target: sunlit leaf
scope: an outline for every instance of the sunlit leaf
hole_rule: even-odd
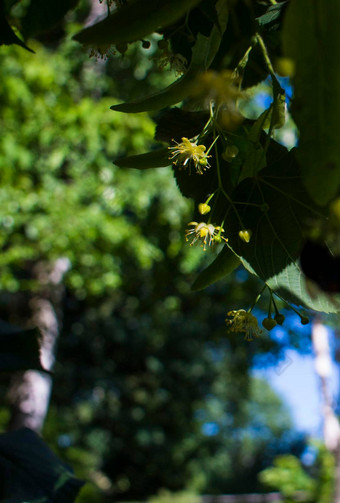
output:
[[[276,30],[280,25],[281,17],[285,7],[286,7],[287,1],[281,1],[277,3],[269,6],[266,13],[261,16],[257,18],[257,20],[260,26],[268,30]]]
[[[73,503],[84,482],[76,478],[69,467],[60,461],[39,436],[30,429],[26,428],[0,435],[0,478],[1,482],[0,491],[1,500],[10,503],[19,503],[36,500],[42,503]]]

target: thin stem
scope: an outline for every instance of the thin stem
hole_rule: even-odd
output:
[[[208,202],[216,193],[216,198],[214,199],[212,209],[209,215],[208,223],[210,223],[211,220],[218,202],[220,194],[220,190],[219,188],[209,197]]]
[[[269,288],[267,284],[265,283],[261,290],[257,296],[251,307],[248,309],[248,313],[250,313],[252,311],[256,304],[259,300],[261,297],[263,292],[267,287]]]
[[[215,144],[215,152],[216,160],[217,172],[219,188],[231,206],[241,226],[241,228],[243,228],[243,224],[239,214],[232,200],[228,194],[226,192],[223,186],[221,175],[219,159],[217,145],[216,141]]]
[[[250,45],[241,59],[238,63],[233,72],[234,76],[238,76],[241,74],[243,74],[245,68],[248,61],[249,55],[251,51],[254,47],[256,45],[257,41],[258,40],[254,39],[253,43]]]
[[[272,308],[272,293],[270,289],[270,297],[268,311],[268,318],[271,318]]]
[[[217,135],[212,143],[206,153],[206,155],[208,155],[210,151],[215,144],[217,140],[218,140],[220,136],[218,135]]]
[[[276,302],[274,298],[272,290],[270,290],[271,292],[271,296],[272,300],[276,315],[279,315],[279,310],[278,310]]]
[[[216,191],[214,192],[209,196],[205,202],[205,204],[209,204],[210,200],[213,198],[216,193]]]
[[[276,77],[275,72],[270,59],[267,49],[263,40],[262,36],[257,32],[256,34],[256,38],[261,48],[263,57],[268,70],[273,80],[278,86],[281,90],[281,87]]]
[[[246,202],[242,202],[234,201],[235,206],[236,205],[240,205],[251,206],[261,208],[263,207],[263,204],[252,203]]]
[[[305,318],[304,317],[293,305],[288,302],[276,292],[275,291],[275,295],[278,297],[290,307],[300,318],[301,319]]]

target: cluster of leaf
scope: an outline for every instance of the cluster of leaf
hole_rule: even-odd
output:
[[[319,311],[332,312],[338,309],[334,299],[319,291],[315,298],[309,294],[299,263],[299,257],[310,228],[327,217],[329,204],[338,194],[340,182],[338,143],[333,135],[338,115],[338,69],[335,64],[338,48],[336,21],[340,15],[339,4],[334,0],[329,8],[306,4],[306,0],[291,2],[282,1],[271,3],[218,0],[149,2],[146,9],[143,1],[133,0],[114,10],[106,19],[80,32],[75,38],[84,44],[95,45],[127,44],[146,37],[156,30],[168,42],[174,55],[179,54],[188,62],[184,74],[170,86],[157,93],[134,101],[112,106],[113,110],[124,113],[162,110],[182,102],[181,109],[169,109],[162,114],[155,139],[171,145],[183,137],[198,139],[208,148],[217,137],[211,153],[211,167],[202,174],[173,165],[178,185],[183,195],[192,198],[197,205],[216,192],[211,222],[220,225],[223,219],[228,242],[214,270],[205,274],[204,286],[217,279],[217,267],[222,277],[238,263],[231,258],[235,254],[246,268],[264,281],[270,289],[289,302]],[[236,129],[223,125],[215,97],[209,102],[213,104],[208,131],[203,130],[202,118],[209,119],[204,100],[200,102],[194,96],[195,85],[208,70],[220,72],[225,69],[234,71],[244,92],[270,75],[274,100],[267,111],[254,122],[246,120]],[[296,150],[289,151],[271,139],[273,130],[281,126],[284,118],[284,92],[272,66],[283,56],[290,59],[295,68],[294,82],[295,96],[292,107],[292,113],[300,132],[300,143]],[[150,153],[118,160],[118,166],[142,169],[165,166],[171,163],[167,147]],[[230,146],[236,147],[238,153],[232,160],[222,156]],[[253,235],[247,244],[239,236],[239,231],[250,230]]]

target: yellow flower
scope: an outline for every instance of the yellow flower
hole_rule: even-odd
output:
[[[208,108],[211,101],[215,103],[218,108],[218,124],[224,129],[234,129],[243,119],[237,107],[237,102],[239,98],[244,97],[244,93],[239,88],[240,79],[235,76],[234,72],[228,70],[224,70],[220,72],[210,70],[197,76],[192,92],[193,96],[203,100],[204,105]]]
[[[216,226],[202,222],[191,222],[187,225],[194,227],[186,231],[186,241],[189,241],[190,237],[188,236],[193,236],[190,245],[194,245],[197,241],[201,241],[203,249],[206,250],[206,247],[211,245],[220,238],[227,242],[227,239],[220,235],[225,231],[221,226]]]
[[[239,90],[239,78],[236,78],[233,72],[229,70],[225,70],[218,72],[210,70],[198,76],[195,85],[194,94],[207,96],[218,104],[224,103],[228,104],[231,102],[235,102],[238,98],[243,96],[243,92]]]
[[[234,310],[227,313],[226,323],[230,332],[239,333],[244,333],[245,337],[244,336],[245,340],[249,341],[253,340],[254,337],[258,337],[263,334],[263,330],[259,326],[256,317],[249,312],[244,311],[246,310],[240,309],[242,310]]]
[[[177,146],[168,147],[172,154],[169,158],[174,160],[174,164],[181,164],[183,168],[186,168],[189,163],[193,162],[195,167],[198,174],[203,174],[204,170],[210,167],[208,160],[208,156],[205,152],[206,148],[205,145],[197,145],[197,143],[190,141],[187,137],[182,137],[182,142],[180,143],[175,142]]]

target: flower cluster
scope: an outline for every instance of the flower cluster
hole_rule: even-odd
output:
[[[245,95],[239,88],[240,79],[235,76],[234,72],[227,70],[219,72],[210,70],[198,76],[194,85],[192,92],[193,96],[203,100],[207,108],[212,101],[219,108],[218,115],[218,121],[221,126],[226,129],[232,129],[238,125],[243,119],[237,107],[237,100]]]
[[[258,337],[263,334],[263,330],[259,327],[258,322],[255,316],[249,312],[242,309],[238,310],[234,310],[227,313],[226,323],[230,332],[237,333],[243,333],[245,340],[249,341],[253,340],[254,337]]]
[[[197,174],[203,174],[204,170],[210,167],[207,154],[205,145],[197,145],[197,142],[190,141],[187,137],[182,137],[182,142],[180,143],[175,142],[177,146],[168,147],[172,154],[169,158],[173,160],[174,164],[179,165],[183,168],[185,168],[189,165],[190,170],[190,163],[194,164]]]
[[[190,244],[192,247],[197,241],[201,241],[204,252],[207,246],[211,246],[215,242],[219,242],[223,239],[226,243],[228,240],[220,235],[225,231],[221,226],[216,226],[202,222],[191,222],[187,225],[194,227],[187,230],[186,233],[186,241],[190,241],[190,236],[192,236]]]

